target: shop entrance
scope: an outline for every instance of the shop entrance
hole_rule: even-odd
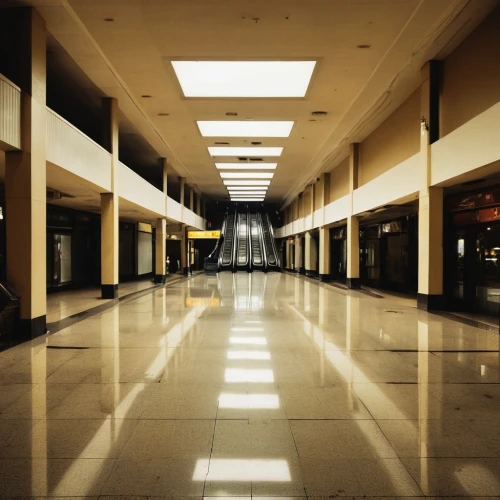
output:
[[[453,302],[452,309],[498,316],[500,312],[500,222],[480,224],[468,227],[454,229],[453,246],[452,291]]]
[[[347,264],[347,227],[342,227],[340,228],[334,228],[330,229],[330,262],[331,278],[336,281],[346,282]]]
[[[47,288],[56,288],[61,286],[68,285],[72,282],[71,245],[72,238],[70,234],[60,234],[48,233],[47,236]]]

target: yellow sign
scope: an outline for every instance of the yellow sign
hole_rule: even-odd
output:
[[[208,307],[220,307],[220,302],[219,298],[215,297],[187,297],[185,300],[185,307],[189,308],[201,306]]]
[[[216,230],[214,231],[188,231],[188,238],[191,239],[218,239],[220,236],[220,230]]]

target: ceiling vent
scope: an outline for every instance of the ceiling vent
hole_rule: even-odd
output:
[[[263,161],[263,158],[250,158],[250,161],[257,161],[255,162]]]
[[[216,141],[215,143],[214,141],[214,144],[219,145],[228,145],[231,143],[227,142]]]
[[[325,111],[314,111],[310,114],[313,116],[325,116],[329,113]]]
[[[226,112],[226,116],[238,116],[238,113],[236,112]]]
[[[238,157],[239,162],[240,161],[244,161],[244,162],[248,161],[248,158],[244,157]]]
[[[253,145],[260,145],[263,143],[258,141],[254,141],[250,143]]]

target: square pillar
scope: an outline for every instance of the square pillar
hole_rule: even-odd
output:
[[[360,288],[360,269],[359,262],[360,264],[359,239],[359,219],[355,216],[349,216],[347,219],[347,286],[351,289],[355,289]]]
[[[17,8],[6,10],[2,15],[8,16],[8,29],[12,29],[12,50],[16,53],[15,69],[18,77],[16,83],[21,87],[21,143],[22,151],[10,151],[5,154],[6,244],[7,281],[20,297],[20,330],[13,334],[22,339],[31,339],[46,333],[46,29],[44,21],[34,8]]]
[[[196,214],[199,216],[201,216],[201,194],[198,194],[196,200]]]
[[[305,260],[305,275],[310,276],[317,271],[316,267],[317,249],[316,240],[312,236],[311,232],[307,231],[305,234],[304,244]]]
[[[166,279],[167,272],[166,265],[166,218],[158,218],[156,221],[155,252],[155,274],[154,279],[155,283],[164,283]]]
[[[104,141],[106,149],[111,153],[111,193],[101,193],[101,298],[106,299],[114,299],[118,297],[119,270],[119,201],[117,193],[119,159],[118,158],[118,136],[119,132],[118,125],[118,104],[116,98],[107,98],[102,101],[104,124]]]
[[[191,187],[189,187],[189,209],[192,211],[194,211],[194,189],[191,185]]]
[[[162,190],[165,195],[167,195],[168,187],[167,189],[167,184],[168,178],[167,171],[168,163],[166,158],[160,158],[161,165],[162,169]]]
[[[429,61],[422,69],[421,114],[420,171],[418,242],[418,287],[417,308],[426,310],[444,309],[443,280],[443,189],[438,187],[431,187],[431,144],[439,139],[439,105],[442,71],[442,61]]]
[[[326,282],[331,281],[330,268],[330,233],[328,228],[322,227],[320,228],[319,259],[319,275],[320,281]]]
[[[353,193],[358,187],[359,143],[350,143],[349,171],[349,185],[350,201],[349,210],[350,214],[347,218],[347,288],[354,289],[360,288],[360,262],[359,239],[359,219],[354,215],[353,204]]]
[[[179,178],[180,190],[180,204],[183,208],[185,205],[185,178],[181,177]]]

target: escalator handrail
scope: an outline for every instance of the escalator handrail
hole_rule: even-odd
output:
[[[239,219],[238,215],[237,208],[235,208],[234,220],[233,231],[233,240],[232,242],[233,246],[232,253],[233,253],[231,266],[232,270],[236,270],[237,266],[237,253],[239,234]]]
[[[275,254],[276,266],[279,267],[280,265],[276,243],[275,239],[274,230],[273,226],[272,225],[268,214],[266,214],[268,226],[274,253]]]
[[[222,242],[219,250],[218,259],[218,269],[221,269],[223,264],[223,256],[225,244],[226,244],[227,230],[230,215],[228,211],[225,217],[223,227],[222,234],[221,232]]]
[[[266,213],[265,215],[266,219],[267,227],[270,239],[271,245],[275,260],[275,264],[272,265],[272,267],[279,267],[279,262],[276,244],[275,245],[274,231],[270,221],[269,215]]]
[[[257,213],[257,219],[258,233],[259,241],[261,249],[261,253],[263,262],[263,268],[266,272],[268,268],[267,252],[265,246],[264,234],[263,232],[262,217],[260,213]]]
[[[226,213],[224,218],[223,225],[221,231],[220,236],[213,251],[212,252],[208,257],[209,259],[214,257],[217,256],[217,259],[218,269],[220,269],[221,259],[221,255],[224,243],[226,227],[227,225],[227,220],[229,215],[230,214]]]
[[[252,236],[251,231],[250,215],[248,207],[247,208],[247,249],[248,247],[247,256],[247,268],[250,272],[252,269],[253,260],[252,262],[253,256],[252,242],[251,240]]]

